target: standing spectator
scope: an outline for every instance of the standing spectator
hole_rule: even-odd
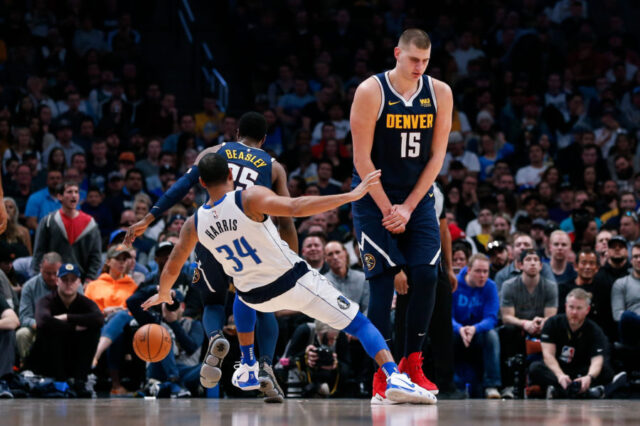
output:
[[[613,378],[613,371],[608,361],[608,346],[606,338],[598,325],[586,318],[590,308],[591,294],[581,289],[573,289],[566,298],[566,314],[561,314],[549,319],[545,324],[541,334],[543,361],[537,361],[531,364],[529,371],[532,384],[536,384],[547,388],[547,398],[564,397],[578,397],[593,388],[599,386],[586,395],[594,397],[605,397],[604,385],[609,384]],[[621,376],[616,376],[616,380]]]
[[[73,263],[79,267],[85,282],[97,277],[102,263],[101,254],[101,242],[100,231],[96,222],[91,216],[77,209],[79,198],[78,184],[67,182],[61,185],[60,197],[62,208],[46,216],[39,224],[36,233],[34,248],[34,253],[31,265],[32,270],[37,272],[43,255],[48,252],[55,251],[60,254],[64,262]]]
[[[572,264],[567,260],[571,257],[571,241],[567,233],[561,230],[557,230],[551,233],[549,240],[550,259],[549,263],[554,276],[556,283],[560,283],[573,280],[576,276],[576,272]]]
[[[618,331],[613,318],[611,303],[611,294],[613,285],[616,280],[628,275],[630,266],[628,259],[628,248],[626,239],[621,236],[614,236],[608,242],[607,259],[607,263],[601,267],[594,278],[593,289],[593,311],[592,318],[601,328],[611,343],[617,340]]]
[[[14,338],[15,330],[20,326],[20,322],[15,312],[4,298],[0,297],[0,376],[3,376],[12,372],[13,369],[15,353]]]
[[[627,276],[616,280],[613,286],[611,294],[611,302],[613,319],[619,323],[620,341],[624,344],[630,346],[637,346],[640,341],[640,242],[637,242],[632,246],[631,255],[632,272]]]
[[[76,265],[68,263],[61,266],[57,275],[57,291],[52,292],[38,301],[36,308],[36,321],[38,332],[29,361],[30,368],[35,372],[64,382],[70,378],[74,379],[74,387],[77,392],[81,392],[78,396],[87,396],[82,394],[85,389],[85,383],[91,367],[91,357],[98,341],[99,331],[103,323],[103,317],[97,305],[92,301],[78,292],[81,286],[81,272]]]
[[[58,253],[50,252],[44,255],[41,262],[39,274],[31,278],[24,284],[21,295],[19,312],[21,327],[16,333],[16,343],[20,361],[24,362],[35,340],[36,334],[36,305],[39,300],[56,289],[58,271],[62,265],[62,259]]]
[[[485,397],[489,399],[500,399],[500,394],[497,389],[501,386],[500,361],[500,344],[498,335],[495,329],[497,323],[499,304],[497,288],[495,284],[489,277],[489,260],[484,254],[475,254],[469,259],[468,266],[457,275],[458,287],[453,296],[452,322],[454,331],[455,357],[457,361],[463,359],[471,351],[475,352],[480,351],[482,360],[482,385],[485,390]]]
[[[26,207],[24,213],[26,221],[26,226],[31,230],[36,230],[40,221],[46,216],[52,212],[60,209],[61,205],[60,201],[57,196],[57,188],[62,182],[62,173],[58,170],[49,170],[47,174],[47,186],[31,195],[27,201]]]

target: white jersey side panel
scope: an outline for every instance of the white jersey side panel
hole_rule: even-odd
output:
[[[241,292],[247,292],[255,288],[263,286],[274,281],[302,260],[280,237],[274,224],[269,217],[263,222],[256,222],[247,217],[235,202],[236,190],[228,193],[213,206],[203,205],[196,212],[197,218],[196,225],[198,238],[201,244],[205,246],[222,266],[226,274],[234,279],[234,284]]]

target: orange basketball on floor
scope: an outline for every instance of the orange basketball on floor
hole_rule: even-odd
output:
[[[172,340],[168,331],[160,325],[156,324],[148,324],[139,328],[136,332],[133,339],[133,348],[137,356],[144,361],[151,362],[158,362],[162,360],[168,355],[172,345]]]

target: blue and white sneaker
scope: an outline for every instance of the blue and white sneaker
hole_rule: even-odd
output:
[[[221,331],[214,331],[211,335],[207,352],[200,371],[200,383],[205,388],[212,388],[216,386],[221,379],[222,373],[220,367],[225,357],[229,351],[230,345],[227,339],[223,335]]]
[[[437,402],[437,398],[432,393],[412,382],[406,374],[398,373],[393,373],[387,380],[387,387],[385,393],[386,399],[392,402],[399,403],[428,404],[434,404]]]
[[[245,391],[260,389],[260,383],[258,379],[259,373],[259,364],[257,361],[251,366],[250,366],[242,362],[236,363],[235,367],[236,369],[232,377],[232,384],[237,387]]]

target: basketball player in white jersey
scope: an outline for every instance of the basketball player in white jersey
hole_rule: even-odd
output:
[[[400,374],[382,335],[365,316],[358,312],[358,305],[344,296],[289,248],[279,235],[269,215],[302,217],[320,213],[361,198],[380,181],[380,171],[375,171],[366,176],[358,186],[349,193],[329,196],[312,196],[293,199],[279,196],[269,189],[259,186],[234,191],[234,182],[225,157],[217,153],[207,155],[200,160],[200,182],[208,191],[210,198],[183,226],[178,243],[172,252],[160,278],[159,291],[142,305],[145,309],[161,303],[172,303],[170,289],[186,259],[198,242],[205,246],[233,279],[239,296],[245,304],[257,311],[272,312],[286,309],[298,311],[357,337],[366,351],[377,363],[387,376],[386,396],[389,403],[408,403],[435,404],[435,395],[415,384],[405,374]],[[240,365],[233,377],[234,384],[242,388],[242,382],[252,382],[258,372],[253,356],[253,343],[240,341],[242,356]]]

